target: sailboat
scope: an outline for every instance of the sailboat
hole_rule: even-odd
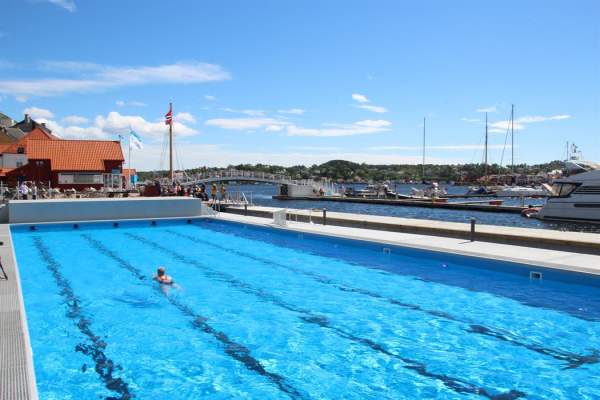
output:
[[[485,134],[484,157],[484,177],[483,184],[481,185],[469,187],[467,195],[487,196],[492,196],[496,194],[495,188],[490,188],[488,185],[488,115],[486,111],[485,116]]]

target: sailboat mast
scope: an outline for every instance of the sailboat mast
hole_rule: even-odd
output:
[[[488,172],[488,114],[486,111],[485,116],[485,141],[484,162],[484,167],[486,180],[487,180]]]
[[[511,172],[514,173],[514,104],[512,104],[511,107]]]
[[[423,120],[423,137],[422,156],[422,181],[426,180],[425,179],[425,156],[426,136],[426,117],[424,117]]]
[[[172,124],[173,126],[172,119],[170,124],[169,122],[169,171],[171,183],[175,182],[174,181],[173,160],[173,137]],[[172,102],[170,102],[170,104],[169,108],[171,115],[171,119],[172,117]]]

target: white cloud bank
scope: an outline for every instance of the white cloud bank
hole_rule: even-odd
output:
[[[128,101],[118,100],[114,103],[118,106],[121,107],[145,107],[147,104],[144,103],[139,101]]]
[[[76,10],[76,5],[74,1],[70,0],[46,0],[50,3],[65,9],[70,12],[75,12]]]
[[[521,130],[526,129],[527,124],[536,123],[549,121],[564,120],[571,119],[573,116],[565,114],[559,114],[561,115],[547,116],[526,116],[514,119],[514,130]],[[511,120],[503,120],[495,122],[489,124],[489,132],[494,133],[504,133],[511,128]]]
[[[31,118],[35,119],[39,119],[43,118],[45,119],[49,119],[54,117],[54,114],[49,110],[41,108],[35,107],[28,107],[23,110],[23,114],[28,114]]]
[[[51,119],[55,116],[49,110],[37,109],[36,117],[31,114],[35,120],[45,124],[55,134],[63,138],[78,139],[113,139],[118,135],[126,135],[131,129],[140,134],[147,142],[161,142],[166,135],[167,127],[162,119],[156,122],[148,121],[141,116],[133,115],[122,115],[114,110],[106,115],[97,115],[91,124],[87,118],[76,116],[65,117],[61,122]],[[189,137],[199,134],[199,131],[187,125],[196,121],[194,116],[188,113],[179,113],[174,117],[173,131],[177,137]]]
[[[387,113],[388,109],[384,107],[368,104],[366,104],[371,102],[365,95],[354,93],[351,98],[360,104],[355,105],[355,107],[358,108],[377,113]]]
[[[230,74],[218,65],[198,62],[180,63],[156,66],[118,67],[89,63],[66,61],[68,62],[46,62],[41,66],[45,69],[60,72],[67,72],[71,75],[80,74],[78,78],[50,78],[23,80],[0,80],[0,93],[18,96],[53,96],[68,93],[83,93],[125,86],[172,83],[177,84],[187,84],[220,81],[231,79]]]
[[[292,109],[288,109],[278,110],[278,113],[283,114],[298,115],[302,115],[306,112],[305,111],[304,109],[296,108],[290,108]]]
[[[362,103],[367,103],[369,102],[368,98],[364,95],[356,93],[355,93],[350,97],[357,102]]]
[[[230,130],[246,131],[259,129],[263,129],[267,132],[279,132],[284,130],[288,136],[330,137],[350,136],[372,134],[388,131],[392,125],[391,122],[384,120],[363,120],[348,124],[326,124],[319,128],[309,128],[298,126],[287,121],[279,119],[265,117],[263,118],[224,118],[210,119],[205,122],[206,125],[220,128]]]

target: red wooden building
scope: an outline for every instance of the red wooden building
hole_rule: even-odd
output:
[[[50,182],[53,188],[80,190],[91,187],[99,189],[105,185],[106,179],[112,179],[111,175],[121,175],[124,159],[120,142],[116,141],[43,139],[25,140],[23,146],[27,160],[27,164],[6,173],[7,180],[13,183],[21,180],[37,182],[46,185]]]

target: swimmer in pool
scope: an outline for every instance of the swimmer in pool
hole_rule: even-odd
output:
[[[167,275],[164,267],[159,267],[157,270],[157,274],[153,276],[153,280],[155,280],[162,284],[171,285],[174,283],[173,278],[168,275]]]

